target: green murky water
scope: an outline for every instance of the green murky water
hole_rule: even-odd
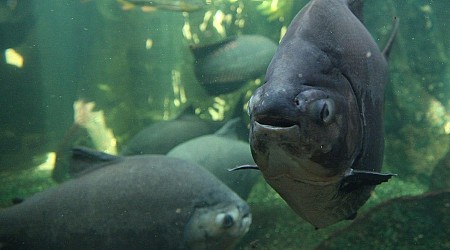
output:
[[[254,90],[264,82],[264,72],[249,73],[265,55],[248,54],[249,42],[240,43],[239,36],[259,35],[277,44],[295,15],[308,1],[278,0],[242,0],[154,1],[149,5],[111,0],[65,1],[56,0],[34,1],[0,1],[0,205],[7,208],[15,197],[24,198],[59,184],[51,178],[54,165],[68,167],[70,148],[79,144],[113,154],[120,154],[140,130],[162,121],[173,121],[186,113],[210,124],[218,123],[208,134],[233,117],[240,117],[247,123],[246,104]],[[392,16],[400,17],[400,29],[389,59],[390,81],[385,94],[385,154],[383,170],[399,174],[394,179],[376,188],[354,222],[346,221],[317,231],[296,215],[262,178],[258,179],[247,200],[252,209],[253,221],[250,230],[238,244],[235,249],[311,249],[315,248],[378,249],[450,249],[449,233],[450,140],[450,5],[445,0],[413,1],[376,0],[365,2],[364,23],[380,47],[384,46],[392,28]],[[217,63],[217,82],[203,82],[198,74],[212,73],[198,70],[192,48],[203,48],[208,45],[220,46],[232,37],[233,44],[214,56],[211,49],[202,52],[209,56],[207,63]],[[229,92],[227,80],[232,75],[240,78]],[[267,44],[258,44],[260,53],[273,53]],[[179,134],[196,136],[184,125],[173,129],[185,131]],[[394,198],[411,196],[415,206]],[[246,126],[237,138],[246,141]],[[229,58],[230,50],[236,55],[243,55],[242,59]],[[152,136],[163,131],[156,128]],[[164,135],[158,140],[170,140]],[[430,222],[441,223],[439,227]],[[361,243],[363,238],[371,241]]]

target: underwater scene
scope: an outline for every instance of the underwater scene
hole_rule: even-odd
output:
[[[0,249],[390,249],[450,249],[450,4],[445,0],[122,0],[0,0]]]

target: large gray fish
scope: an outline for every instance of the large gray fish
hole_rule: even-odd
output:
[[[249,113],[251,117],[250,143],[254,160],[267,181],[298,215],[318,228],[322,228],[342,220],[354,218],[358,209],[363,205],[376,185],[388,180],[393,175],[379,173],[382,165],[384,142],[383,119],[384,85],[388,82],[388,68],[386,58],[396,32],[396,27],[383,54],[379,49],[370,34],[358,18],[362,16],[362,1],[340,0],[312,0],[299,12],[290,25],[282,41],[267,70],[265,84],[255,91],[249,102]]]
[[[104,162],[92,169],[88,169],[82,176],[35,195],[18,204],[0,211],[0,245],[6,249],[228,249],[248,231],[251,220],[249,206],[231,190],[200,166],[172,157],[154,155],[121,157],[106,156],[102,153],[89,151],[79,148],[74,151],[75,157],[92,161],[97,158]]]
[[[244,35],[228,38],[217,43],[200,46],[192,46],[191,49],[195,59],[195,75],[205,89],[211,94],[215,95],[228,93],[236,90],[250,80],[254,79],[263,75],[271,59],[275,52],[277,47],[275,43],[269,39],[265,37],[257,35]]]

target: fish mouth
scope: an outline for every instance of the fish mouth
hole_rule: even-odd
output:
[[[254,122],[260,125],[265,127],[282,128],[289,128],[297,126],[299,126],[300,125],[296,122],[282,117],[266,116],[260,116],[254,118]]]
[[[263,120],[253,121],[252,123],[250,133],[250,139],[251,143],[259,142],[270,143],[277,143],[281,141],[286,144],[291,144],[296,145],[300,142],[302,137],[301,130],[299,125],[291,121],[284,119],[261,119]]]

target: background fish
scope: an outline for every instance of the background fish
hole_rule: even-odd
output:
[[[191,50],[194,55],[195,61],[195,75],[205,89],[212,95],[217,95],[232,92],[245,84],[249,80],[254,79],[263,75],[272,57],[276,50],[277,45],[268,38],[258,35],[241,35],[243,36],[232,37],[220,42],[203,46],[192,46]]]
[[[246,199],[255,183],[260,175],[259,173],[252,171],[244,171],[229,173],[228,169],[245,164],[254,164],[248,143],[241,141],[237,139],[236,127],[241,123],[240,119],[232,119],[223,126],[220,130],[213,134],[201,136],[185,142],[177,146],[168,152],[168,156],[176,157],[182,159],[198,164],[202,166],[212,173],[241,197]]]
[[[161,121],[148,126],[135,135],[128,143],[121,153],[123,155],[154,154],[165,154],[179,144],[196,137],[212,133],[220,126],[220,124],[203,120],[194,115],[184,115],[178,119],[170,121]]]
[[[0,245],[6,248],[16,249],[145,249],[227,249],[248,231],[252,219],[248,205],[233,192],[202,167],[182,160],[165,156],[149,156],[113,157],[108,161],[95,165],[78,178],[70,180],[58,186],[37,194],[16,205],[0,210]],[[92,161],[97,154],[86,149],[79,148],[74,150],[74,157]]]
[[[170,11],[185,12],[191,12],[198,11],[205,7],[205,2],[198,0],[117,0],[122,6],[123,10],[128,10],[133,8],[137,6],[141,7],[143,11],[162,10]]]

